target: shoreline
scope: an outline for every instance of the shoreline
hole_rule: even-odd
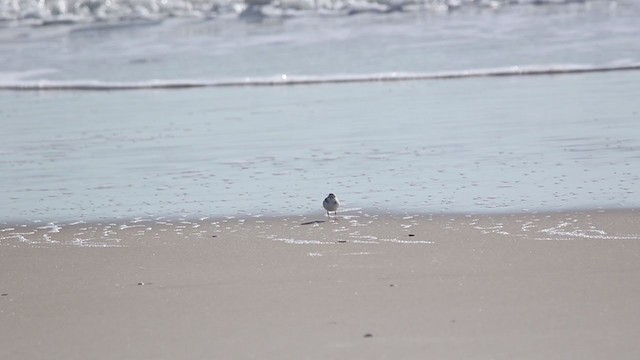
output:
[[[329,218],[324,214],[285,216],[228,216],[224,217],[174,218],[164,217],[124,219],[101,221],[76,221],[67,223],[45,222],[0,225],[0,247],[119,247],[160,246],[153,241],[166,241],[167,236],[174,241],[234,239],[250,239],[269,242],[277,241],[297,245],[319,245],[352,243],[359,244],[378,244],[387,243],[410,244],[433,244],[445,234],[454,238],[462,236],[481,238],[494,236],[518,240],[587,240],[591,239],[630,240],[640,240],[640,225],[636,225],[640,213],[637,209],[483,214],[395,214],[369,213],[358,209]]]
[[[245,212],[222,215],[207,215],[203,213],[191,214],[163,214],[104,217],[91,219],[73,218],[68,218],[60,220],[24,219],[0,220],[0,227],[15,226],[32,226],[38,224],[47,224],[51,223],[65,225],[89,224],[106,223],[121,223],[141,221],[201,221],[205,220],[218,221],[226,219],[248,219],[253,218],[265,220],[276,220],[286,218],[302,218],[323,217],[327,220],[326,211],[319,207],[317,210],[304,213],[278,214],[261,214]],[[425,217],[452,217],[479,216],[483,217],[498,216],[522,216],[539,214],[548,215],[571,213],[597,213],[640,212],[640,208],[634,206],[624,207],[613,206],[609,207],[600,206],[596,207],[584,207],[564,208],[555,210],[545,209],[523,209],[519,210],[507,209],[488,209],[480,211],[449,211],[435,212],[431,211],[421,212],[414,209],[406,210],[354,207],[338,210],[338,215],[355,216],[402,217],[407,215]]]
[[[122,218],[111,218],[88,220],[51,221],[41,220],[6,221],[0,223],[0,247],[11,238],[11,234],[45,236],[49,237],[64,229],[68,232],[88,228],[104,228],[109,234],[117,230],[155,226],[177,226],[177,230],[189,228],[197,229],[202,227],[210,231],[215,231],[215,226],[226,223],[248,224],[284,222],[292,226],[299,226],[318,225],[324,223],[333,223],[334,218],[329,219],[323,211],[318,211],[300,215],[276,215],[242,214],[223,216],[157,216]],[[338,213],[338,220],[347,225],[351,222],[359,223],[357,219],[367,219],[371,225],[372,220],[377,220],[395,221],[410,218],[414,219],[441,222],[446,219],[460,221],[471,218],[485,220],[500,218],[543,218],[569,216],[587,217],[596,216],[640,216],[640,209],[632,208],[573,209],[553,211],[532,211],[526,210],[518,212],[511,211],[499,212],[461,212],[439,213],[399,212],[383,211],[376,209],[349,208]]]

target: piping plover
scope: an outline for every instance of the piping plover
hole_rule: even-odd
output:
[[[339,201],[336,196],[332,193],[331,193],[324,199],[323,203],[323,206],[327,212],[327,216],[330,218],[329,212],[333,211],[335,217],[337,214],[337,209],[338,209],[340,205]]]

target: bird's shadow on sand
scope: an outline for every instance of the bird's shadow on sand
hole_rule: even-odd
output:
[[[325,223],[327,221],[323,220],[316,220],[312,221],[306,222],[299,224],[302,225],[309,225]]]

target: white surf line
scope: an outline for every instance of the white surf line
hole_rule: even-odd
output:
[[[284,242],[285,243],[295,245],[324,245],[333,244],[333,242],[325,242],[317,240],[302,240],[291,238],[273,238],[272,241]]]
[[[539,230],[538,232],[549,236],[551,237],[541,237],[536,239],[541,240],[558,240],[581,239],[614,240],[640,240],[640,234],[636,234],[612,235],[602,230],[594,229],[568,229],[567,227],[570,223],[563,222],[553,227]]]
[[[602,72],[640,70],[640,63],[619,65],[567,65],[533,66],[514,66],[502,68],[425,73],[400,73],[396,72],[376,74],[333,76],[289,76],[284,74],[278,77],[256,78],[246,78],[216,81],[182,80],[156,80],[137,82],[107,82],[95,80],[79,81],[55,81],[47,80],[8,82],[0,83],[0,90],[25,91],[67,90],[80,91],[110,91],[160,89],[183,89],[213,87],[245,87],[331,84],[410,81],[461,79],[483,77],[498,77],[572,74]]]

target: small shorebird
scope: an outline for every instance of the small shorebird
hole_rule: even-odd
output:
[[[324,199],[323,204],[323,206],[327,212],[327,215],[330,219],[330,215],[329,212],[333,211],[335,217],[337,214],[337,210],[340,205],[339,201],[336,196],[332,193],[331,193]]]

